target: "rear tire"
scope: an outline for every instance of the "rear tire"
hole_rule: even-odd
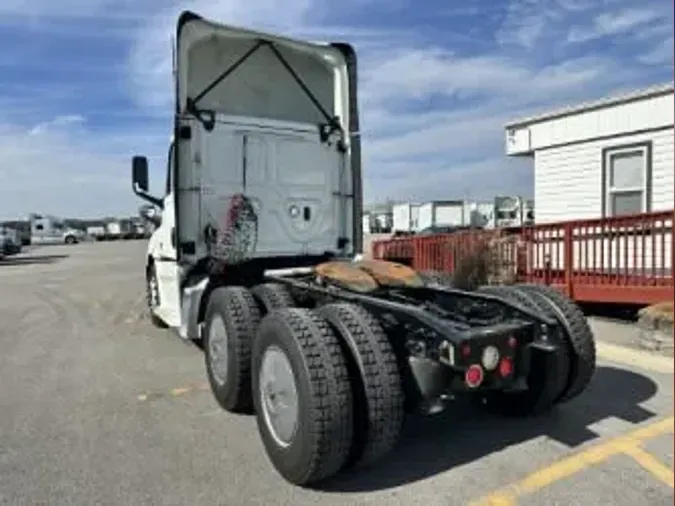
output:
[[[354,405],[354,437],[347,465],[366,466],[378,460],[391,451],[400,439],[404,417],[404,396],[396,357],[387,337],[379,323],[368,311],[357,305],[345,303],[336,303],[323,306],[317,311],[323,316],[342,339],[350,375]]]
[[[233,286],[215,288],[210,295],[206,311],[203,338],[207,376],[213,395],[220,406],[229,412],[242,413],[250,413],[252,408],[251,389],[251,342],[260,321],[260,311],[253,297],[244,287]]]
[[[309,309],[287,308],[274,311],[263,318],[253,345],[253,394],[258,428],[269,459],[280,474],[289,482],[298,485],[310,485],[338,473],[347,460],[352,439],[353,425],[352,395],[345,357],[338,338],[324,319]],[[273,406],[279,396],[285,401]],[[279,365],[272,368],[273,361],[275,356]],[[292,387],[287,385],[292,377]],[[282,421],[275,425],[273,419]],[[276,410],[276,417],[271,413]]]
[[[485,407],[488,411],[505,416],[514,417],[532,416],[550,411],[566,385],[570,366],[568,353],[562,337],[558,334],[549,337],[558,347],[555,357],[555,367],[553,371],[548,370],[542,361],[532,360],[530,364],[530,371],[527,379],[528,389],[521,392],[505,392],[501,391],[487,392],[482,398]],[[509,302],[519,304],[530,310],[542,313],[548,316],[546,309],[537,299],[516,285],[491,285],[480,287],[478,291],[500,297]]]
[[[264,315],[276,309],[289,308],[295,306],[293,298],[288,288],[284,285],[280,283],[265,283],[254,286],[250,291],[263,310]]]
[[[543,285],[524,284],[518,285],[523,291],[539,297],[543,305],[547,306],[551,317],[557,320],[562,328],[570,364],[569,376],[566,387],[559,397],[556,402],[566,402],[580,395],[588,386],[596,371],[596,355],[595,338],[584,314],[577,304],[561,292],[549,286]]]

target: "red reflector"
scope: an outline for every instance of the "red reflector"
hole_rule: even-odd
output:
[[[471,347],[467,344],[466,344],[462,346],[461,351],[461,352],[464,357],[467,357],[471,355]]]
[[[483,369],[478,365],[473,364],[467,370],[465,374],[465,381],[466,385],[470,388],[474,388],[478,386],[482,383],[483,379]]]
[[[511,348],[516,348],[518,344],[518,340],[515,337],[511,336],[508,340],[508,346]]]
[[[509,357],[503,357],[499,364],[499,372],[502,377],[507,377],[513,373],[514,367],[513,360]]]

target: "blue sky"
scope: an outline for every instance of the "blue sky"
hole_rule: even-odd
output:
[[[360,56],[360,82],[366,199],[489,198],[495,194],[532,193],[531,163],[504,157],[503,125],[506,121],[538,111],[673,79],[673,3],[669,0],[488,0],[413,2],[409,0],[343,0],[338,4],[313,0],[190,0],[2,0],[0,10],[0,217],[13,219],[34,211],[72,217],[135,213],[139,203],[130,191],[130,155],[140,153],[150,156],[154,189],[161,190],[170,125],[170,37],[177,13],[186,8],[227,23],[271,30],[316,40],[348,40],[356,46]]]

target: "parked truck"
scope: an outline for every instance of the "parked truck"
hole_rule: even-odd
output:
[[[142,239],[146,237],[146,230],[145,226],[141,217],[132,217],[128,219],[129,225],[129,230],[126,238],[135,240]]]
[[[464,214],[464,200],[446,200],[444,201],[437,201],[427,202],[419,206],[418,221],[418,227],[420,231],[427,229],[446,227],[461,227],[467,225]]]
[[[86,227],[86,235],[92,240],[97,241],[101,241],[105,239],[106,229],[105,225],[94,225]]]
[[[392,206],[392,233],[397,236],[402,235],[409,235],[414,233],[419,230],[419,219],[420,205],[416,203],[399,203]]]
[[[0,225],[0,258],[15,255],[22,251],[21,239],[18,231],[10,227],[4,225]]]
[[[399,439],[406,411],[434,412],[454,396],[465,395],[487,410],[521,416],[544,412],[583,393],[595,371],[594,338],[580,309],[559,291],[527,285],[486,287],[469,293],[432,281],[425,274],[395,263],[362,260],[362,183],[355,51],[346,43],[321,45],[222,25],[185,11],[178,19],[176,32],[174,141],[170,142],[166,193],[160,197],[149,192],[147,158],[135,155],[132,162],[133,192],[161,210],[161,222],[149,241],[144,269],[150,318],[157,325],[175,328],[182,339],[203,341],[206,374],[215,399],[226,411],[256,414],[258,429],[271,463],[292,484],[311,485],[356,464],[372,463],[386,456]]]
[[[49,216],[37,214],[31,214],[29,218],[30,226],[30,244],[35,245],[60,244],[75,244],[81,241],[85,235],[83,231],[70,227],[66,226],[63,221],[53,216]]]
[[[519,196],[496,196],[494,201],[495,228],[501,228],[520,227],[525,223],[524,216],[524,205],[523,198]]]

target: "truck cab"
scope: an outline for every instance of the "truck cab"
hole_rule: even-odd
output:
[[[178,328],[184,338],[198,338],[197,315],[206,286],[225,276],[261,277],[264,270],[312,266],[332,258],[347,258],[362,252],[360,140],[356,99],[356,61],[353,49],[345,44],[315,44],[215,23],[187,11],[177,20],[174,74],[176,94],[173,134],[169,147],[163,196],[150,193],[147,159],[142,155],[132,158],[132,180],[134,193],[162,211],[148,245],[146,265],[150,312],[167,326]]]
[[[63,221],[51,216],[45,216],[34,214],[29,219],[30,224],[31,244],[37,245],[58,244],[75,244],[81,241],[83,234],[81,231],[66,226]]]

